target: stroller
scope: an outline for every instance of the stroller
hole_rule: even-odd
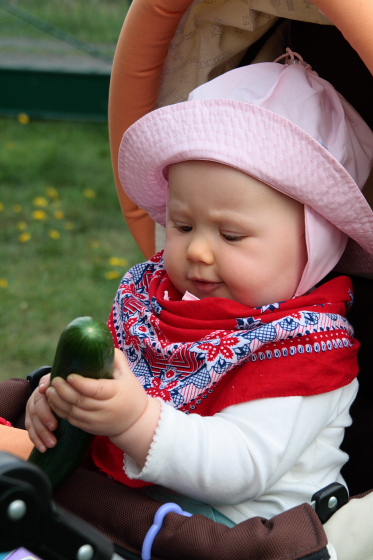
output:
[[[373,19],[368,1],[360,3],[361,18],[352,17],[350,2],[276,0],[134,0],[120,36],[114,62],[110,92],[109,123],[113,164],[123,213],[136,240],[147,258],[162,246],[162,233],[149,218],[128,199],[121,188],[117,171],[118,148],[123,133],[133,122],[154,108],[184,100],[195,87],[236,66],[274,59],[288,46],[297,51],[344,95],[372,128],[373,116],[370,101],[372,97],[373,45],[369,40]],[[0,536],[0,551],[24,545],[45,558],[110,558],[113,554],[112,542],[118,554],[124,558],[137,558],[159,508],[157,502],[104,476],[86,459],[83,465],[51,495],[48,484],[40,474],[12,455],[0,454],[0,516],[3,521]],[[310,504],[303,504],[270,520],[255,518],[230,528],[198,515],[187,517],[174,511],[167,514],[153,544],[151,557],[157,559],[226,559],[271,560],[292,559],[325,560],[330,556],[326,550],[327,540],[322,524],[347,499],[343,492],[333,501],[340,489],[333,487],[315,497],[315,510]],[[358,496],[373,488],[371,433],[373,429],[372,407],[373,387],[369,374],[372,361],[369,327],[369,318],[373,309],[370,278],[355,277],[355,303],[349,318],[362,345],[360,353],[360,391],[351,411],[353,425],[347,431],[342,448],[351,456],[343,472],[352,496]],[[0,414],[18,428],[24,428],[24,406],[42,371],[38,370],[29,380],[11,379],[0,385]],[[27,531],[21,518],[17,527],[9,514],[9,506],[32,487],[37,490],[34,500],[41,512],[37,523],[32,522]],[[0,448],[15,452],[16,436],[10,448],[3,446],[1,436],[5,429],[0,434]],[[63,547],[69,537],[75,545],[70,549]],[[364,192],[369,201],[371,186],[369,182]],[[44,538],[39,527],[45,523],[46,527]],[[365,27],[356,29],[358,19]],[[365,65],[350,44],[357,49]]]

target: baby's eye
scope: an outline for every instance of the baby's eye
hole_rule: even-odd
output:
[[[235,242],[243,240],[245,236],[243,235],[231,233],[221,233],[222,237],[226,240],[230,242]]]
[[[191,226],[184,224],[175,224],[175,226],[174,226],[179,232],[186,233],[192,231],[192,226]]]

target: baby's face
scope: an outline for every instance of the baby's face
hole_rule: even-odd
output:
[[[307,261],[307,254],[305,238],[304,210],[301,204],[240,171],[218,163],[206,161],[188,161],[172,165],[169,170],[169,197],[165,252],[165,266],[172,282],[182,294],[187,291],[201,299],[209,297],[225,297],[253,307],[257,307],[289,299],[294,295]]]

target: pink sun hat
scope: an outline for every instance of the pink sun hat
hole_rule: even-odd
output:
[[[232,70],[195,89],[186,101],[152,111],[133,124],[124,134],[119,151],[119,173],[122,185],[127,194],[139,207],[144,208],[155,221],[165,226],[168,195],[167,169],[170,164],[188,160],[204,160],[215,161],[241,170],[305,205],[305,213],[308,262],[296,294],[305,293],[335,267],[342,256],[343,272],[352,274],[373,273],[373,212],[361,191],[365,184],[373,164],[373,133],[356,111],[328,82],[324,80],[298,55],[287,49],[285,64],[279,62],[254,64]]]

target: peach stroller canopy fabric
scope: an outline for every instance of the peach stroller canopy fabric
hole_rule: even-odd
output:
[[[28,431],[20,429],[3,425],[0,425],[0,450],[11,453],[23,459],[27,459],[33,448],[33,445],[31,441],[28,436]]]

